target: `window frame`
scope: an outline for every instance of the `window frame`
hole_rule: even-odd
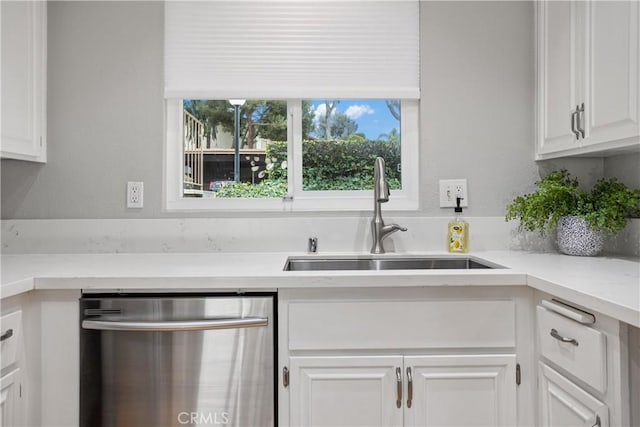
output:
[[[183,198],[183,144],[182,140],[183,128],[183,99],[165,99],[164,169],[163,203],[165,211],[174,212],[208,212],[231,211],[275,212],[316,211],[367,211],[373,209],[372,190],[332,191],[302,191],[302,99],[287,100],[288,174],[289,195],[283,199],[261,198]],[[401,103],[402,119],[400,123],[401,141],[401,190],[392,190],[389,202],[385,204],[385,210],[390,211],[415,210],[419,208],[418,192],[419,188],[419,99],[402,99]]]

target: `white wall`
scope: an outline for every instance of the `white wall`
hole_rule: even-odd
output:
[[[170,215],[162,212],[161,193],[163,118],[163,6],[157,2],[52,2],[49,6],[48,119],[49,163],[42,165],[2,160],[2,219],[83,218],[153,218],[175,216],[227,216],[231,214]],[[450,215],[437,207],[437,180],[441,178],[465,178],[469,180],[470,204],[468,214],[474,216],[502,216],[505,204],[515,195],[522,192],[539,176],[533,159],[533,5],[529,2],[421,2],[422,39],[421,166],[421,210],[405,215],[434,216]],[[125,210],[125,183],[129,180],[145,181],[145,207],[141,210]],[[282,216],[247,213],[239,216]],[[295,216],[320,216],[309,212]]]
[[[640,153],[636,153],[632,154],[625,154],[609,157],[604,160],[603,170],[603,174],[605,178],[615,177],[628,186],[632,188],[640,188]]]
[[[2,160],[2,218],[92,218],[140,215],[140,211],[126,214],[124,202],[126,180],[145,180],[147,207],[142,215],[159,215],[162,161],[163,113],[162,97],[163,83],[162,77],[163,11],[161,3],[137,3],[51,2],[48,6],[48,162],[44,165]]]
[[[477,215],[502,215],[506,204],[538,178],[534,155],[534,39],[533,4],[526,2],[421,2],[421,21],[422,101],[421,105],[422,139],[421,151],[423,204],[428,215],[440,215],[437,180],[445,178],[468,178],[470,213]]]

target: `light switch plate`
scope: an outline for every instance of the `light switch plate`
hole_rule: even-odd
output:
[[[439,192],[440,206],[441,208],[448,207],[456,207],[456,198],[461,196],[461,207],[468,207],[467,179],[453,179],[451,180],[439,180]]]

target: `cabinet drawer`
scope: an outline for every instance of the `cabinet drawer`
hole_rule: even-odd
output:
[[[502,348],[515,346],[515,303],[510,300],[470,300],[440,301],[387,301],[353,302],[293,302],[288,305],[289,346],[290,350],[331,349],[391,349],[434,348]]]
[[[606,392],[606,347],[605,336],[602,332],[576,322],[538,306],[537,311],[537,328],[541,354],[549,360],[602,393]],[[562,338],[573,341],[563,343]]]
[[[0,319],[0,334],[2,337],[2,341],[0,341],[0,352],[1,368],[2,370],[16,362],[17,358],[19,336],[21,335],[22,315],[21,309],[14,312],[4,315]]]
[[[550,367],[539,361],[539,392],[541,415],[540,425],[550,427],[577,426],[592,426],[609,427],[609,410],[606,404],[600,401]]]

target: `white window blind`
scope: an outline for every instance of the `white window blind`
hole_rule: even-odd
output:
[[[165,1],[165,98],[199,98],[221,99],[232,98],[269,99],[307,98],[338,99],[419,99],[419,2],[406,0],[370,1],[327,0],[251,1]]]

